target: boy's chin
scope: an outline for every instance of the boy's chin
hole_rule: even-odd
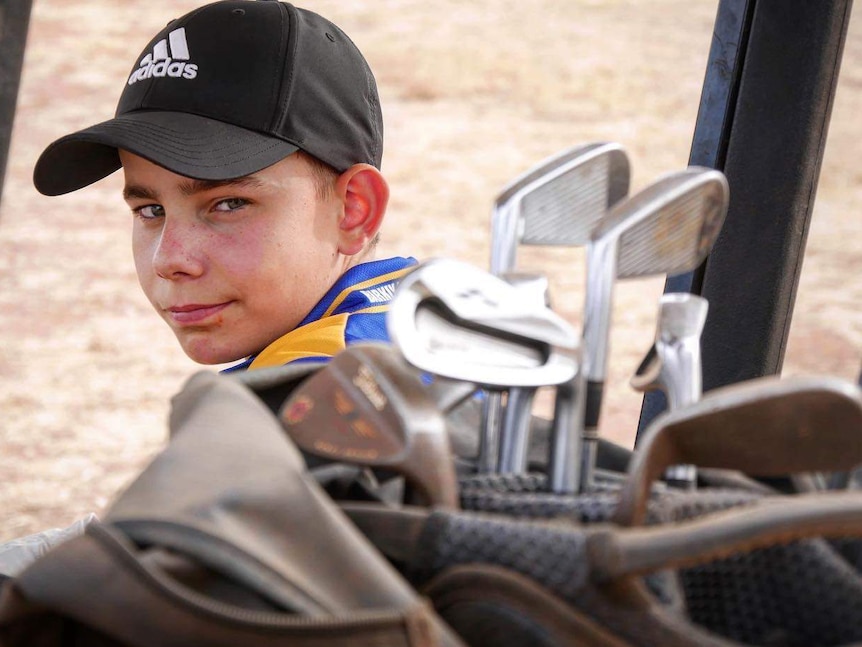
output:
[[[186,340],[178,338],[181,346],[186,355],[195,362],[204,365],[216,365],[233,363],[245,359],[248,355],[239,353],[215,345],[207,340],[197,339]]]

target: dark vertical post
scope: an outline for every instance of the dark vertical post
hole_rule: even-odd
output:
[[[0,0],[0,198],[3,187],[20,80],[32,2],[32,0]]]
[[[783,360],[849,19],[853,0],[721,0],[691,156],[691,163],[720,168],[727,175],[731,190],[730,210],[722,232],[703,268],[695,274],[668,280],[666,291],[690,290],[707,298],[711,307],[703,335],[704,390],[780,372]],[[647,396],[641,416],[640,431],[663,409],[663,404]]]

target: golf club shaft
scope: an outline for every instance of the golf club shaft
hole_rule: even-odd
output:
[[[550,491],[563,494],[577,493],[580,487],[583,451],[581,427],[580,422],[583,418],[583,408],[585,403],[583,370],[571,381],[557,387],[548,462],[548,478]]]
[[[500,431],[502,427],[503,401],[502,403],[502,392],[486,390],[484,395],[479,443],[479,451],[477,459],[477,472],[482,473],[496,473],[499,466],[500,442]]]
[[[500,441],[500,449],[499,472],[521,474],[527,471],[528,457],[529,431],[533,399],[535,394],[535,389],[525,388],[514,388],[509,390],[504,418],[503,431]]]

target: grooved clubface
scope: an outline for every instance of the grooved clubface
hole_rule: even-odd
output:
[[[701,169],[689,169],[661,179],[614,210],[608,221],[621,223],[618,245],[617,277],[621,279],[654,274],[673,275],[689,271],[704,260],[721,228],[728,208],[728,190],[726,181],[720,172]]]
[[[594,230],[588,250],[588,270],[584,320],[584,345],[590,379],[597,382],[604,379],[607,360],[607,344],[612,306],[613,285],[616,279],[665,274],[672,275],[693,270],[704,260],[718,235],[727,212],[729,196],[727,180],[720,171],[698,167],[691,167],[685,170],[666,175],[627,200],[616,205]]]
[[[627,161],[620,149],[611,149],[605,154],[598,154],[561,172],[551,181],[545,183],[523,197],[520,207],[520,215],[523,232],[520,237],[521,244],[530,245],[577,246],[585,244],[598,218],[605,214],[610,206],[625,194],[628,188],[627,181],[623,188],[614,185],[621,172],[617,169],[625,164],[627,172]]]
[[[601,142],[568,149],[542,162],[512,182],[496,199],[492,215],[491,272],[498,274],[514,269],[518,245],[580,246],[586,244],[597,221],[607,213],[608,209],[628,194],[630,170],[627,154],[619,144]]]
[[[611,207],[627,195],[630,181],[630,165],[625,150],[618,143],[594,143],[564,151],[544,161],[514,181],[498,197],[495,203],[492,224],[491,271],[498,275],[510,273],[515,268],[518,245],[580,246],[588,243],[597,222],[606,215]],[[484,404],[479,460],[480,470],[489,471],[490,453],[495,451],[495,444],[500,444],[498,469],[506,471],[520,471],[522,462],[526,460],[526,443],[532,394],[523,393],[514,385],[509,391],[507,410],[500,430],[502,407],[501,395],[490,392]],[[552,443],[555,447],[562,432],[556,428]],[[561,412],[556,418],[571,418],[570,412]],[[554,483],[562,482],[558,474],[550,477]],[[571,398],[563,398],[565,402],[572,403]],[[558,462],[558,467],[565,467],[563,462]],[[524,294],[531,298],[535,292]]]

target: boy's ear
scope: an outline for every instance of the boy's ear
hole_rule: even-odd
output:
[[[339,225],[339,252],[345,255],[354,255],[364,250],[369,242],[373,239],[382,224],[389,197],[389,189],[386,180],[376,168],[367,164],[357,164],[347,169],[337,180],[336,189],[343,202],[343,212]]]

